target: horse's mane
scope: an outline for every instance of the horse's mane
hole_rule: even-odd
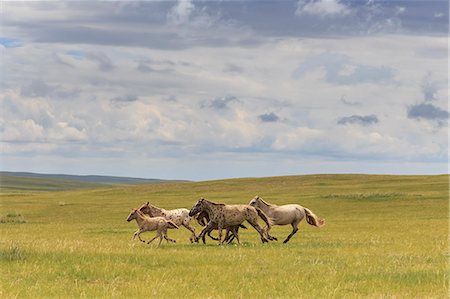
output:
[[[138,209],[136,210],[139,216],[145,219],[146,218],[152,218],[150,216],[142,212]]]
[[[137,212],[139,216],[144,217],[142,216],[147,216],[145,214],[138,209],[135,211]]]
[[[258,195],[258,199],[264,204],[268,206],[272,206],[274,205],[270,204],[264,200],[260,197]]]
[[[164,209],[155,206],[148,202],[144,203],[139,209],[139,210],[145,206],[147,206],[151,209],[155,209],[161,211]]]
[[[202,199],[205,201],[211,204],[218,206],[225,206],[225,204],[221,203],[217,203],[210,201],[206,199]]]

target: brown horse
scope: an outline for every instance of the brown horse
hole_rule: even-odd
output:
[[[167,210],[154,206],[147,202],[142,205],[139,209],[142,213],[149,215],[150,217],[154,217],[159,216],[172,221],[178,226],[183,226],[189,230],[192,234],[190,238],[191,243],[194,242],[198,242],[198,238],[195,233],[195,228],[189,222],[193,219],[189,214],[189,209],[182,208],[171,210]]]
[[[260,197],[257,196],[251,200],[249,204],[252,206],[260,208],[271,220],[274,225],[286,225],[290,224],[293,228],[293,230],[284,241],[283,243],[287,243],[290,239],[298,230],[298,226],[301,221],[306,217],[306,221],[311,225],[318,227],[325,225],[325,219],[320,219],[313,213],[308,209],[297,204],[291,204],[279,206],[273,204],[269,204]]]
[[[159,236],[160,240],[158,246],[160,245],[163,237],[168,243],[170,241],[175,243],[176,241],[167,237],[167,231],[169,228],[174,229],[178,229],[178,226],[173,222],[162,217],[150,217],[144,214],[137,209],[133,209],[127,218],[128,223],[129,222],[134,219],[135,219],[138,225],[139,229],[134,233],[133,240],[138,237],[140,241],[145,242],[145,241],[141,239],[140,234],[146,231],[157,231],[157,235],[146,243],[148,244],[154,240]]]
[[[254,207],[247,205],[228,205],[215,203],[202,198],[201,198],[192,208],[188,215],[192,216],[203,211],[207,212],[210,218],[208,225],[203,230],[200,234],[202,237],[208,230],[217,225],[219,236],[219,244],[223,244],[222,235],[222,229],[228,227],[236,226],[247,220],[259,233],[263,243],[268,242],[267,238],[265,236],[265,230],[256,222],[259,215],[267,225],[267,230],[266,232],[269,239],[276,239],[269,235],[270,223],[263,211]],[[236,234],[235,236],[239,244],[239,238]]]

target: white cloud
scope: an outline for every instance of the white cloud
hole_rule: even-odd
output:
[[[306,14],[312,15],[316,15],[321,17],[332,16],[344,16],[350,14],[351,8],[342,3],[338,0],[299,0],[297,4],[297,8],[295,12],[296,15],[299,16]]]
[[[178,25],[184,24],[188,22],[191,16],[194,11],[195,7],[191,0],[179,0],[170,10],[167,15],[167,18],[169,22],[173,24]]]

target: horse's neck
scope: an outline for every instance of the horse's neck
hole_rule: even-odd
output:
[[[276,207],[276,205],[273,205],[266,202],[262,200],[259,200],[260,203],[259,208],[265,212],[266,213],[270,210]]]
[[[136,220],[139,226],[140,228],[145,221],[145,217],[144,214],[138,213],[137,214]]]
[[[151,213],[155,216],[159,216],[167,214],[165,210],[164,209],[149,205],[149,206]]]
[[[215,204],[210,202],[208,202],[204,204],[204,209],[207,213],[211,221],[212,220],[216,217],[217,213],[218,215],[217,211],[219,211],[221,207],[221,206]]]

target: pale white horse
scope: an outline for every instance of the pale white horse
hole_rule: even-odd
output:
[[[270,204],[262,199],[261,197],[257,196],[251,200],[249,204],[252,206],[260,208],[270,219],[273,225],[292,225],[293,230],[283,242],[283,243],[287,243],[291,238],[298,230],[298,226],[301,221],[306,217],[306,221],[311,225],[318,227],[325,225],[325,219],[320,219],[310,210],[304,207],[297,204],[290,204],[278,206],[274,204]]]
[[[136,219],[139,229],[133,234],[133,240],[138,237],[140,241],[145,242],[145,241],[141,239],[140,234],[146,231],[157,231],[157,235],[146,243],[148,244],[154,240],[159,237],[160,238],[158,246],[160,245],[163,238],[168,242],[176,242],[175,240],[168,238],[167,233],[167,229],[178,229],[178,226],[173,222],[162,217],[150,217],[144,214],[137,209],[133,209],[127,218],[128,223],[129,222]]]
[[[148,202],[146,202],[137,210],[152,217],[163,217],[168,220],[172,221],[178,226],[183,226],[189,230],[192,234],[190,238],[191,243],[194,242],[198,242],[198,238],[195,233],[195,228],[191,224],[192,217],[189,214],[189,210],[184,208],[175,209],[171,210],[167,210],[154,206]]]

